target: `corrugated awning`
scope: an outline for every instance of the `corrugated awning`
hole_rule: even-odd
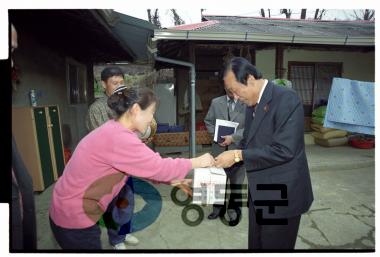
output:
[[[177,26],[167,29],[155,30],[154,36],[154,40],[162,40],[215,41],[254,42],[281,43],[293,44],[334,45],[367,46],[375,46],[374,25],[374,21],[335,21],[313,20],[282,19],[251,17],[209,15],[204,16],[201,23],[189,24]]]
[[[231,32],[197,31],[167,30],[160,29],[162,30],[155,30],[153,40],[184,40],[193,41],[197,40],[204,41],[226,41],[249,42],[257,42],[280,43],[303,44],[340,45],[375,46],[375,41],[374,37],[365,36],[361,37],[355,36],[342,36],[330,37],[315,35],[316,36],[308,35],[297,35],[295,34],[291,35],[269,34],[264,33],[242,32]]]

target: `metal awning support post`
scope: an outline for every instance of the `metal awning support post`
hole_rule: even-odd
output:
[[[195,127],[195,121],[196,123],[195,116],[195,77],[196,79],[195,72],[195,66],[193,63],[177,60],[156,56],[158,55],[154,54],[154,57],[156,61],[164,62],[188,67],[190,68],[191,78],[191,85],[190,83],[191,89],[191,102],[190,106],[191,120],[190,142],[190,149],[189,154],[192,159],[196,156],[196,148]]]

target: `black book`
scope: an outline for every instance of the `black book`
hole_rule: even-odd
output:
[[[222,143],[224,142],[224,138],[223,140],[222,136],[231,135],[235,133],[235,128],[233,127],[219,125],[218,127],[217,134],[217,143]]]

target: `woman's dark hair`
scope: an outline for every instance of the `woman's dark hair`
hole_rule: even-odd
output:
[[[249,75],[251,75],[256,79],[261,79],[262,77],[262,73],[253,65],[247,60],[245,58],[239,57],[233,57],[226,65],[224,71],[224,77],[228,71],[232,71],[234,74],[237,80],[238,81],[243,84],[246,85],[247,81]]]
[[[106,67],[101,73],[101,80],[105,82],[111,77],[115,76],[119,76],[124,78],[124,74],[121,68],[120,68],[116,66],[111,66],[113,67]]]
[[[115,111],[118,118],[132,107],[135,103],[139,104],[140,108],[144,110],[149,107],[153,103],[158,103],[158,98],[151,89],[144,87],[139,88],[127,88],[120,90],[116,89],[114,93],[108,98],[107,103],[110,108]]]

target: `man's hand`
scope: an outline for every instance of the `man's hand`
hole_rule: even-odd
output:
[[[223,147],[228,146],[232,143],[233,143],[233,139],[231,135],[226,135],[228,136],[222,136],[220,137],[224,139],[225,140],[221,143],[218,144]]]
[[[235,160],[234,150],[230,150],[222,153],[215,158],[216,162],[215,164],[217,168],[228,168],[235,164],[235,162],[234,158]]]
[[[192,191],[190,185],[192,181],[192,179],[184,179],[180,180],[174,180],[170,182],[171,185],[179,188],[188,195],[191,196],[192,196]]]

